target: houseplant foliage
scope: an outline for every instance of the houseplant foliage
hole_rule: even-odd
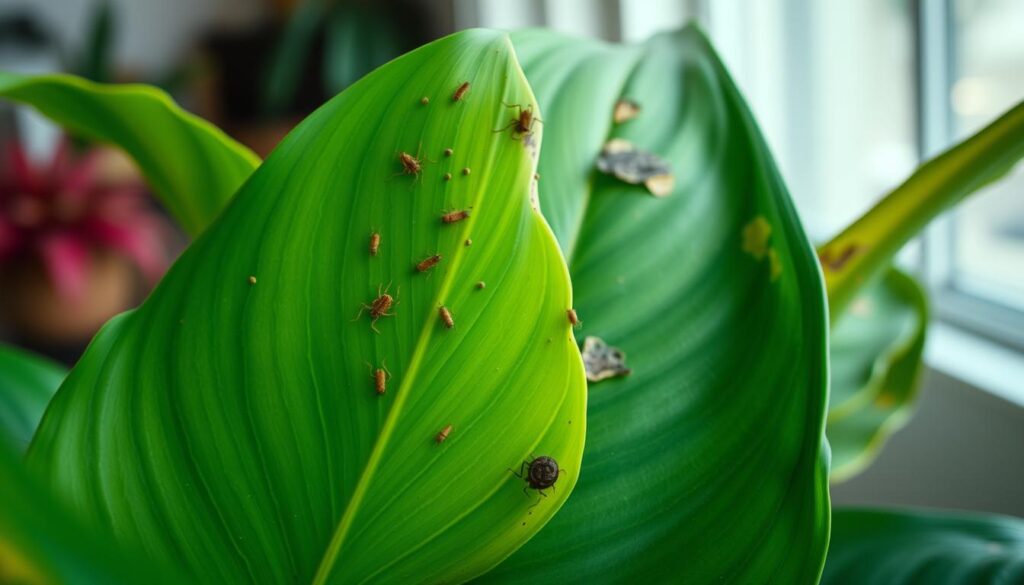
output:
[[[817,262],[772,160],[738,92],[705,39],[695,28],[655,37],[643,45],[619,47],[538,31],[518,32],[512,39],[544,113],[545,141],[540,166],[540,200],[569,264],[583,326],[580,337],[595,335],[624,350],[632,375],[591,385],[586,450],[580,484],[565,507],[546,529],[483,581],[507,582],[644,581],[810,582],[816,580],[824,556],[828,527],[827,464],[822,435],[827,386],[827,317]],[[672,162],[677,188],[665,198],[654,198],[641,186],[627,185],[594,172],[593,161],[610,138],[625,139]],[[611,113],[620,97],[638,101],[642,112],[633,120],[614,126]],[[745,250],[743,231],[764,221],[770,227],[762,242]]]
[[[567,274],[550,230],[530,201],[539,131],[532,142],[493,131],[510,117],[503,103],[534,103],[505,35],[474,30],[444,39],[394,61],[335,98],[299,127],[249,179],[218,220],[202,233],[140,309],[114,320],[99,334],[51,404],[28,456],[29,465],[93,524],[112,530],[120,542],[141,542],[151,556],[173,562],[189,574],[222,581],[463,581],[493,566],[536,532],[565,500],[577,478],[585,428],[585,383],[565,311],[572,306]],[[555,490],[541,497],[508,472],[533,453],[555,456],[566,471]],[[372,321],[363,307],[386,289],[395,297],[392,316]],[[455,103],[445,99],[470,74],[476,82],[473,100]],[[420,175],[403,174],[398,155],[403,150],[424,160]],[[378,367],[390,371],[387,393],[377,395],[370,372]],[[427,274],[413,270],[417,261],[437,252],[443,261]],[[467,220],[444,226],[440,215],[452,209],[470,209]],[[372,231],[383,236],[378,256],[371,256],[366,245]],[[455,328],[445,329],[437,314],[442,304],[454,315]],[[453,428],[443,444],[434,439],[449,424]]]
[[[45,359],[11,347],[0,345],[0,442],[19,453],[23,453],[27,448],[48,403],[66,374],[60,366]]]
[[[829,559],[822,580],[822,584],[867,583],[959,585],[1001,583],[1018,583],[1024,581],[1024,523],[1017,519],[996,516],[914,511],[903,512],[861,509],[845,509],[835,511]]]
[[[544,137],[538,199],[570,266],[583,330],[625,350],[632,375],[595,383],[589,390],[587,450],[581,469],[579,435],[556,441],[506,418],[488,438],[457,443],[459,426],[439,449],[473,470],[453,482],[454,466],[409,464],[429,451],[432,426],[395,425],[421,442],[389,451],[404,469],[362,493],[364,510],[388,510],[378,499],[458,500],[470,481],[491,482],[505,506],[524,511],[520,483],[479,471],[511,443],[522,457],[539,446],[570,443],[559,459],[568,472],[539,507],[524,512],[525,532],[504,533],[491,516],[482,532],[462,535],[461,548],[436,550],[453,530],[435,531],[424,546],[411,545],[435,510],[403,512],[402,523],[355,530],[361,557],[348,565],[344,540],[333,580],[465,580],[495,564],[540,528],[579,477],[578,487],[554,521],[482,581],[627,581],[637,576],[673,580],[814,581],[820,573],[828,531],[827,452],[823,446],[827,366],[825,296],[816,262],[754,122],[702,35],[690,29],[626,49],[538,32],[517,33],[513,41],[540,104],[532,138],[496,132],[517,112],[497,103],[535,104],[506,43],[492,33],[471,31],[441,40],[385,66],[325,106],[289,137],[182,259],[145,306],[107,325],[52,404],[29,462],[60,487],[77,471],[53,463],[58,447],[73,460],[98,449],[135,449],[125,437],[163,453],[151,462],[134,456],[108,461],[101,470],[132,460],[164,499],[192,491],[180,469],[156,482],[152,470],[179,448],[218,464],[257,487],[271,483],[303,507],[265,497],[258,509],[299,514],[299,519],[250,517],[251,502],[230,502],[237,520],[204,510],[177,527],[216,543],[216,532],[242,525],[263,538],[288,541],[288,551],[242,542],[241,549],[259,552],[257,579],[312,580],[325,572],[288,573],[303,545],[320,538],[315,560],[326,558],[332,520],[309,513],[324,471],[305,466],[310,456],[286,445],[328,445],[321,437],[301,438],[329,427],[294,414],[332,412],[279,388],[370,386],[366,357],[353,355],[372,345],[393,372],[387,397],[400,392],[410,366],[395,354],[418,341],[400,330],[436,318],[434,291],[457,290],[470,261],[424,284],[401,274],[400,317],[380,320],[381,336],[360,335],[333,305],[356,307],[374,296],[383,273],[358,274],[371,228],[393,239],[422,234],[426,205],[469,206],[437,195],[445,161],[436,142],[439,134],[459,153],[483,149],[491,154],[468,164],[473,176],[492,174],[474,204],[472,232],[479,235],[487,208],[502,203],[510,240],[498,272],[525,262],[554,265],[553,242],[532,213],[523,196],[530,183],[529,147]],[[562,404],[583,410],[578,359],[566,330],[567,283],[553,270],[543,294],[532,280],[513,291],[528,301],[499,320],[500,343],[460,344],[438,370],[459,373],[427,386],[445,401],[463,401],[459,379],[509,381],[509,369],[494,373],[494,359],[547,347],[542,357],[566,370]],[[902,382],[895,365],[917,371],[919,322],[910,318],[897,337],[851,335],[846,354],[875,369],[850,368],[848,396]],[[625,138],[672,161],[677,188],[663,200],[593,172],[594,158],[608,137]],[[147,552],[212,577],[253,579],[239,549],[178,552],[177,534],[154,534]],[[889,258],[857,264],[849,300],[864,294],[899,315],[924,314],[908,282],[882,277]],[[214,219],[231,194],[178,181],[162,193],[170,209],[197,234]],[[129,490],[146,491],[115,475],[98,490],[61,489],[97,531],[142,530],[113,522],[110,510]],[[995,176],[984,149],[957,150],[943,167],[977,180],[959,183],[958,198]],[[502,413],[539,405],[523,415],[561,420],[563,412],[544,407],[552,391],[550,370],[536,384],[514,379],[516,406]],[[515,324],[558,312],[559,333],[549,335],[562,358],[552,358],[544,333],[514,348]],[[376,420],[357,406],[331,420],[348,433],[335,450],[368,449],[360,434]],[[218,185],[241,184],[256,161],[214,131],[231,164]],[[397,150],[416,150],[423,139],[423,176],[394,178]],[[641,101],[642,115],[617,127],[610,113],[620,96]],[[222,428],[206,419],[231,405],[249,417]],[[110,91],[66,78],[45,78],[68,91]],[[74,118],[74,100],[50,100],[50,115]],[[464,104],[446,99],[463,78],[474,83]],[[201,133],[210,129],[179,113],[168,121]],[[938,178],[915,193],[924,203],[944,186]],[[153,396],[123,392],[129,382],[163,391]],[[142,122],[133,110],[121,110],[118,127]],[[336,281],[356,270],[357,295]],[[248,496],[205,483],[203,494]],[[165,445],[159,434],[207,439]],[[1013,152],[1017,144],[995,142],[987,154]],[[1021,128],[1013,112],[992,128]],[[164,507],[131,511],[144,517],[169,513]],[[501,176],[490,157],[513,159]],[[865,444],[879,418],[850,444]],[[456,309],[456,332],[466,324],[466,312]],[[300,477],[267,471],[267,461]],[[338,215],[356,227],[331,228]],[[497,69],[479,66],[489,58],[505,63]],[[10,96],[33,104],[32,91]],[[434,240],[437,250],[462,240]],[[418,387],[406,408],[420,406]],[[922,210],[925,222],[942,206]],[[493,361],[477,371],[482,353]],[[433,403],[417,415],[437,414]],[[97,428],[102,420],[121,432]]]

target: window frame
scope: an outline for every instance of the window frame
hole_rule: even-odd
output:
[[[957,275],[955,251],[957,218],[954,210],[933,222],[920,239],[922,251],[918,274],[929,289],[933,311],[938,320],[1020,352],[1024,351],[1024,312],[1007,302],[1001,302],[980,290],[984,285],[973,286]],[[914,0],[912,17],[915,24],[917,81],[915,85],[918,116],[918,141],[920,158],[924,160],[941,152],[955,142],[954,119],[950,95],[957,72],[957,41],[952,0]]]

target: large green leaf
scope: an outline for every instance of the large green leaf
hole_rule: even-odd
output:
[[[882,447],[886,439],[909,419],[919,384],[928,315],[926,298],[920,286],[908,275],[896,269],[891,270],[860,292],[848,309],[835,323],[832,329],[830,352],[831,364],[831,393],[827,426],[827,434],[832,450],[832,481],[841,481],[859,472],[870,463]]]
[[[154,556],[172,561],[206,582],[459,582],[492,567],[537,532],[566,499],[579,475],[585,428],[585,381],[566,313],[572,302],[567,270],[550,229],[529,199],[541,129],[529,139],[496,132],[512,115],[503,102],[528,105],[535,102],[505,34],[469,30],[432,43],[377,70],[325,105],[288,136],[209,229],[188,249],[142,307],[107,324],[54,398],[29,453],[29,462],[85,516],[112,529],[122,542],[142,542]],[[554,456],[565,472],[544,498],[509,472],[532,454]],[[381,286],[396,296],[395,315],[377,320],[375,334],[364,306]],[[402,175],[397,154],[420,150],[425,163],[419,176]],[[392,374],[385,395],[376,395],[370,369],[386,366]],[[418,273],[413,265],[433,252],[444,257],[431,272]],[[464,80],[473,81],[472,97],[454,104],[450,94]],[[469,219],[445,226],[441,213],[469,208]],[[372,231],[382,234],[379,256],[371,257],[366,246]],[[440,305],[451,309],[455,328],[444,329],[438,314]],[[451,424],[448,439],[439,445],[434,436]]]
[[[88,584],[143,583],[170,583],[181,582],[170,567],[155,565],[136,551],[134,547],[116,548],[109,545],[109,535],[94,531],[81,524],[58,503],[45,487],[27,473],[19,456],[6,444],[0,442],[0,557],[0,583],[25,584],[64,583]]]
[[[62,367],[44,358],[4,345],[0,345],[0,443],[4,443],[20,452],[24,452],[27,447],[49,401],[63,379],[66,373]]]
[[[679,33],[657,36],[642,46],[620,48],[531,30],[514,36],[515,45],[544,112],[545,144],[540,163],[540,201],[568,257],[584,336],[596,335],[625,352],[632,375],[590,385],[587,446],[579,484],[566,506],[542,532],[483,580],[526,583],[661,583],[814,583],[823,563],[828,532],[827,453],[823,438],[827,383],[827,317],[819,268],[769,153],[743,101],[704,37],[692,27]],[[594,172],[594,159],[608,137],[624,138],[671,161],[677,179],[675,191],[663,200]],[[640,102],[640,116],[615,127],[611,122],[613,106],[620,95]]]
[[[176,220],[191,236],[200,233],[216,216],[260,162],[250,150],[233,141],[209,123],[183,111],[163,91],[144,85],[101,85],[68,75],[29,76],[0,72],[0,97],[32,105],[45,115],[71,131],[92,139],[113,144],[125,150],[137,163],[150,185]]]
[[[832,539],[822,584],[927,585],[1015,584],[1024,582],[1024,521],[1014,518],[989,515],[942,512],[839,509],[834,512]]]

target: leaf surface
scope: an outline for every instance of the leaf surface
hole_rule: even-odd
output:
[[[595,335],[623,351],[632,375],[590,384],[587,447],[577,489],[564,508],[541,533],[481,581],[517,583],[814,582],[821,571],[828,534],[827,453],[823,438],[827,385],[827,316],[819,267],[767,149],[743,101],[704,37],[692,27],[677,33],[657,36],[642,46],[615,47],[539,31],[518,32],[513,39],[543,112],[545,144],[540,163],[540,203],[569,259],[581,327],[578,338]],[[594,171],[595,159],[608,138],[621,138],[670,162],[676,179],[674,191],[663,199]],[[613,126],[612,111],[620,96],[640,103],[638,117]]]
[[[0,345],[0,443],[5,443],[21,454],[26,450],[47,405],[66,373],[62,367],[40,356],[36,356],[10,346]]]
[[[202,580],[222,582],[460,582],[495,565],[538,531],[566,499],[577,479],[585,429],[585,381],[565,311],[572,305],[567,269],[548,226],[529,200],[541,132],[528,139],[500,129],[513,114],[503,103],[535,103],[506,35],[489,31],[466,31],[427,45],[380,68],[332,100],[295,129],[255,173],[216,222],[187,250],[142,307],[107,324],[59,391],[30,451],[29,462],[84,515]],[[554,489],[539,495],[510,472],[533,454],[553,456],[565,470]],[[366,306],[385,291],[394,296],[393,305],[374,324]],[[452,103],[451,92],[465,79],[474,82],[472,99]],[[420,174],[402,174],[401,151],[421,158]],[[377,394],[371,373],[378,368],[389,371],[384,395]],[[436,253],[442,260],[429,272],[418,272],[413,265]],[[440,216],[455,210],[469,210],[466,220],[445,225]],[[382,235],[377,257],[367,249],[373,232]],[[455,327],[444,328],[440,307],[448,308]],[[450,424],[446,440],[435,439]]]
[[[843,481],[867,467],[884,445],[885,441],[909,419],[919,386],[928,316],[927,302],[923,291],[912,277],[893,268],[860,292],[844,314],[833,324],[830,349],[831,367],[831,392],[827,431],[832,453],[831,480]]]
[[[832,540],[822,581],[823,585],[855,583],[934,585],[1010,584],[1024,582],[1024,522],[1016,518],[991,515],[904,510],[839,509],[834,512]]]

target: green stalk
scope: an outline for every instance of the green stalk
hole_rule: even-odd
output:
[[[915,173],[856,221],[819,249],[833,322],[841,314],[860,288],[888,264],[897,251],[938,215],[970,194],[1007,174],[1024,155],[1024,102],[1021,102],[976,134],[922,165]]]

